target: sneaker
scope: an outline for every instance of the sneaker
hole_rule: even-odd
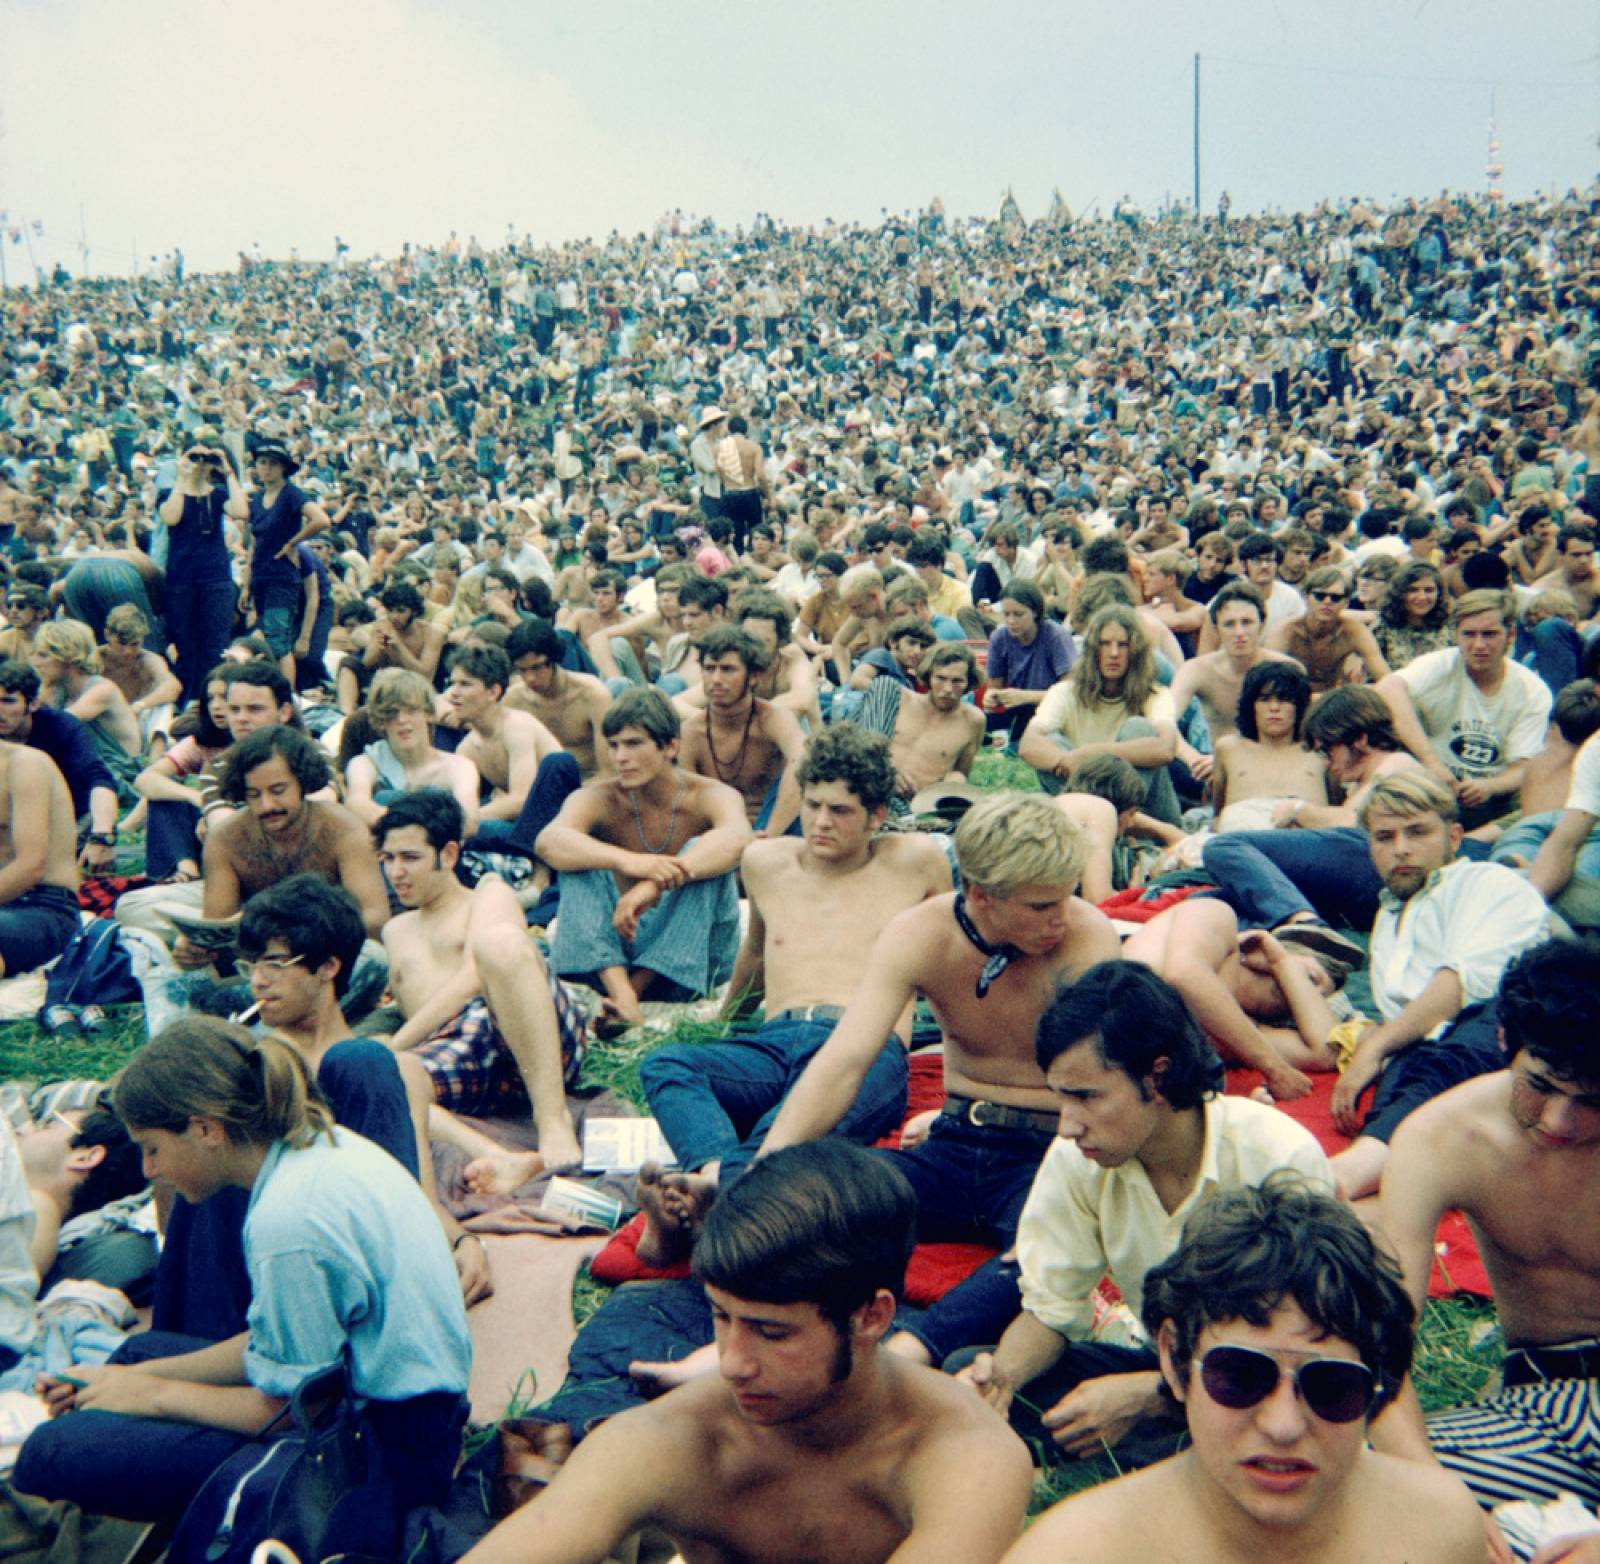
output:
[[[58,1003],[41,1008],[36,1017],[38,1025],[46,1035],[53,1036],[81,1034],[80,1011],[70,1004]]]

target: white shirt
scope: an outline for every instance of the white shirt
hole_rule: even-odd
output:
[[[1094,1292],[1107,1270],[1136,1318],[1141,1310],[1145,1273],[1177,1250],[1185,1221],[1216,1190],[1258,1185],[1274,1170],[1294,1169],[1315,1189],[1332,1195],[1335,1183],[1326,1156],[1311,1132],[1278,1110],[1244,1097],[1218,1096],[1204,1102],[1205,1136],[1199,1173],[1193,1188],[1173,1213],[1167,1213],[1142,1164],[1135,1159],[1115,1168],[1103,1168],[1083,1156],[1073,1142],[1056,1138],[1042,1161],[1019,1222],[1018,1243],[1023,1307],[1038,1320],[1072,1339],[1088,1339],[1093,1318]],[[1104,1339],[1129,1339],[1130,1331],[1112,1326]]]
[[[1529,758],[1541,751],[1553,699],[1547,685],[1532,671],[1507,659],[1500,688],[1488,696],[1469,678],[1461,651],[1452,647],[1423,654],[1398,671],[1438,758],[1458,780],[1492,778],[1510,765]]]
[[[1507,964],[1519,953],[1545,937],[1549,911],[1541,895],[1522,876],[1504,865],[1458,859],[1433,874],[1413,896],[1403,902],[1384,890],[1370,945],[1370,972],[1373,997],[1383,1021],[1393,1020],[1443,970],[1454,971],[1461,984],[1463,1008],[1494,997]],[[1435,1038],[1450,1022],[1442,1022],[1427,1035]]]
[[[1579,811],[1600,819],[1600,732],[1589,737],[1580,748],[1572,766],[1569,793],[1565,806],[1567,810]]]

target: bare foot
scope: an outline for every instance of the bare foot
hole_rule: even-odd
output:
[[[1249,1099],[1270,1107],[1276,1107],[1276,1100],[1265,1085],[1259,1085],[1249,1093]]]
[[[546,1170],[546,1161],[539,1151],[505,1151],[479,1157],[467,1164],[463,1175],[467,1188],[475,1194],[509,1196]]]
[[[686,1260],[692,1248],[696,1228],[715,1196],[715,1184],[707,1179],[665,1172],[659,1164],[650,1161],[641,1168],[636,1183],[635,1195],[647,1219],[637,1247],[638,1258],[649,1266],[664,1267]]]
[[[604,997],[589,1025],[596,1037],[603,1041],[615,1040],[635,1026],[642,1024],[645,1018],[642,1008],[636,999],[631,1005],[610,997]]]
[[[543,1158],[545,1169],[555,1173],[567,1172],[581,1168],[583,1157],[582,1147],[570,1114],[563,1103],[558,1113],[547,1122],[536,1120],[539,1152]]]
[[[715,1345],[709,1345],[697,1349],[682,1360],[657,1362],[637,1361],[630,1363],[628,1373],[647,1394],[657,1395],[714,1372],[718,1362]]]

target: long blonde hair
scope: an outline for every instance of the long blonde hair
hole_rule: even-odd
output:
[[[1118,704],[1124,706],[1130,715],[1143,715],[1157,684],[1155,657],[1151,642],[1135,610],[1123,604],[1112,603],[1095,612],[1084,633],[1083,648],[1070,676],[1080,705]],[[1099,667],[1099,642],[1104,629],[1113,624],[1121,626],[1128,634],[1130,650],[1129,666],[1118,694],[1108,694]]]

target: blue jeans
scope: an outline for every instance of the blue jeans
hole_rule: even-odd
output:
[[[1133,768],[1147,787],[1143,809],[1158,820],[1175,825],[1180,822],[1182,814],[1168,764]],[[1156,736],[1157,731],[1153,723],[1142,717],[1130,717],[1118,729],[1115,737],[1117,742]],[[1058,795],[1067,787],[1066,781],[1050,771],[1038,771],[1041,789],[1048,795]],[[1070,751],[1076,747],[1064,734],[1056,733],[1048,735],[1052,742],[1063,750]]]
[[[1519,627],[1517,638],[1517,659],[1537,673],[1554,695],[1579,676],[1584,647],[1577,630],[1563,619],[1547,618],[1531,629]]]
[[[646,1056],[639,1075],[651,1109],[683,1168],[692,1171],[717,1160],[724,1183],[756,1155],[792,1086],[835,1028],[835,1020],[773,1020],[749,1035],[718,1043],[669,1045]],[[898,1126],[905,1109],[908,1070],[906,1052],[899,1039],[891,1036],[869,1070],[853,1104],[833,1133],[869,1145]]]
[[[1284,829],[1226,834],[1208,839],[1203,850],[1204,870],[1245,926],[1275,928],[1294,914],[1310,912],[1328,922],[1369,932],[1375,919],[1382,882],[1372,864],[1365,833],[1355,828],[1340,827],[1328,829]]]
[[[1014,1244],[1020,1216],[1038,1168],[1054,1137],[1053,1131],[974,1126],[965,1119],[940,1114],[925,1141],[908,1151],[880,1152],[910,1181],[917,1199],[917,1241],[991,1243],[1005,1254]],[[1019,1269],[1015,1262],[992,1259],[916,1318],[902,1315],[897,1324],[921,1341],[938,1364],[959,1348],[998,1340],[1020,1309]]]
[[[547,756],[540,764],[533,783],[515,821],[481,820],[475,833],[464,845],[468,848],[535,857],[535,844],[541,831],[555,819],[567,797],[581,785],[581,776],[577,762],[568,752],[558,752]]]

